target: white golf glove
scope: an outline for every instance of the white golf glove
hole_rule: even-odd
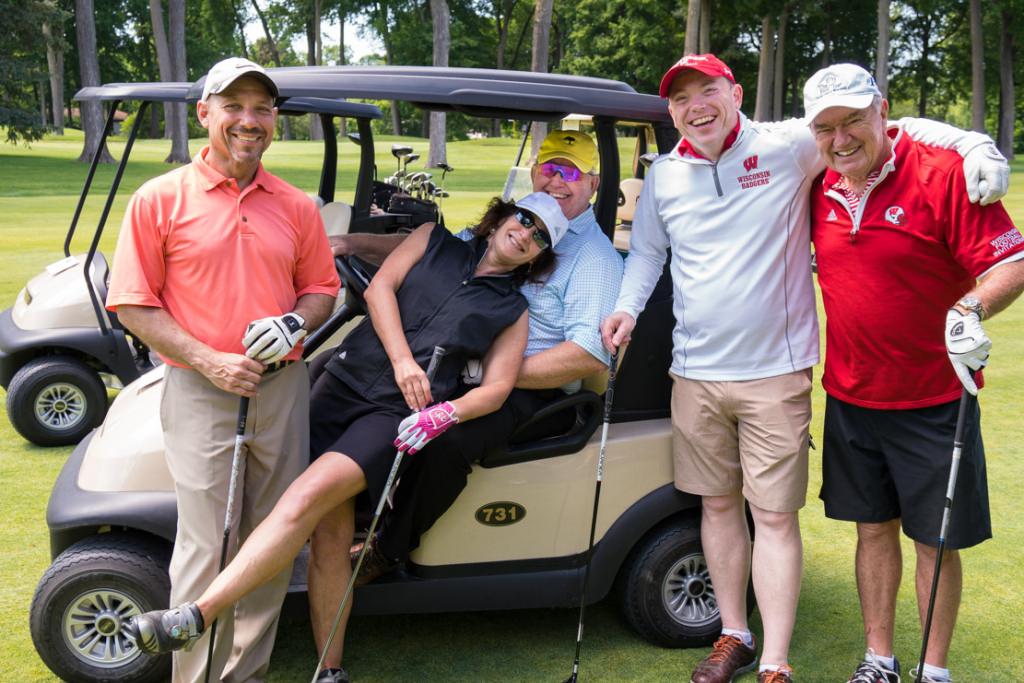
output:
[[[242,342],[246,349],[246,355],[265,364],[271,364],[284,358],[307,333],[303,327],[305,320],[298,314],[291,312],[283,315],[258,319],[249,324]]]
[[[973,203],[980,201],[981,206],[991,204],[1001,199],[1008,191],[1010,169],[1006,159],[991,142],[976,146],[964,156],[963,167],[969,200]]]
[[[978,315],[974,312],[964,313],[954,307],[947,311],[945,337],[948,356],[957,375],[966,390],[973,395],[977,395],[978,390],[970,371],[976,371],[985,368],[992,344],[983,329]]]

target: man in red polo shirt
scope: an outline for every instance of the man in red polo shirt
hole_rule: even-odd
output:
[[[209,131],[209,142],[188,165],[149,181],[134,194],[127,209],[116,250],[107,306],[166,361],[161,410],[167,464],[175,483],[178,517],[176,540],[170,567],[172,605],[194,600],[217,574],[231,465],[239,396],[251,396],[244,473],[237,497],[237,540],[242,541],[260,522],[308,461],[308,376],[301,358],[301,339],[329,315],[339,283],[319,213],[304,193],[263,170],[260,160],[273,137],[278,89],[263,68],[245,59],[227,59],[211,68],[197,110],[199,121]],[[288,585],[290,570],[239,602],[234,613],[221,616],[212,667],[214,681],[263,681],[268,667],[280,608]],[[205,639],[188,652],[175,653],[173,675],[175,682],[203,681],[208,643]],[[193,614],[180,613],[174,626],[202,631]]]
[[[821,494],[827,517],[857,522],[856,574],[867,643],[867,656],[849,681],[860,683],[893,683],[899,680],[899,665],[892,650],[896,597],[901,575],[900,527],[914,542],[917,559],[916,581],[919,610],[928,603],[961,391],[978,392],[970,372],[985,366],[991,345],[980,323],[1008,306],[1024,289],[1024,239],[1000,203],[982,206],[968,202],[959,155],[912,140],[901,128],[887,128],[888,104],[865,69],[851,64],[837,64],[817,72],[805,85],[804,100],[811,131],[828,168],[812,187],[812,232],[827,323],[823,385],[827,393]],[[947,655],[960,599],[962,572],[958,551],[991,537],[984,455],[976,406],[968,421],[928,650],[924,661],[923,681],[950,682]]]

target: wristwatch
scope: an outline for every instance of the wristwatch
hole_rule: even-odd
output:
[[[985,316],[985,311],[981,300],[975,296],[965,296],[956,302],[955,306],[965,310],[973,312],[978,315],[979,320],[983,320]]]

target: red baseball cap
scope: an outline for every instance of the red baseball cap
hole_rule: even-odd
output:
[[[687,69],[693,69],[711,77],[725,77],[735,84],[735,79],[731,70],[727,65],[713,54],[694,54],[686,55],[668,69],[660,81],[659,95],[664,98],[668,97],[672,83],[677,75]]]

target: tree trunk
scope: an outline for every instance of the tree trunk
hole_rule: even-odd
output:
[[[774,87],[771,120],[780,120],[785,117],[783,111],[784,106],[785,84],[785,40],[786,26],[788,22],[788,8],[784,8],[780,16],[777,32],[777,40],[774,57],[774,72],[773,79]]]
[[[168,44],[172,79],[176,81],[187,81],[187,68],[185,38],[185,0],[168,0]],[[188,143],[188,113],[185,103],[174,103],[172,107],[174,112],[171,124],[171,150],[164,163],[190,163]]]
[[[101,85],[97,50],[93,0],[75,0],[76,30],[80,71],[80,80],[83,87]],[[90,163],[99,146],[105,122],[103,107],[98,100],[80,102],[81,126],[84,133],[84,146],[78,161]],[[99,162],[104,163],[115,163],[105,144],[99,152]]]
[[[433,66],[447,67],[449,62],[449,53],[451,40],[449,7],[446,0],[430,0],[430,5],[433,28]],[[447,163],[446,152],[446,113],[431,111],[430,116],[429,132],[430,144],[428,158],[426,166],[435,167]]]
[[[266,16],[256,0],[251,0],[264,32],[274,65],[278,67],[284,66],[283,64],[277,44],[270,29]],[[280,116],[279,120],[281,124],[282,132],[281,136],[282,140],[292,140],[294,136],[292,132],[290,117],[286,116]]]
[[[42,29],[47,49],[47,59],[52,108],[53,126],[54,132],[59,135],[64,135],[64,69],[63,48],[61,44],[55,40],[50,22],[43,22]],[[63,36],[63,30],[61,26],[59,33]]]
[[[703,0],[688,0],[686,25],[684,45],[684,55],[698,53],[700,48],[701,6]]]
[[[700,53],[708,53],[711,51],[710,44],[710,30],[711,8],[711,0],[701,0],[700,10],[699,49]]]
[[[315,66],[321,64],[321,0],[313,0],[310,8],[311,12],[306,23],[307,47],[307,66]],[[309,132],[310,140],[323,140],[324,135],[322,125],[318,114],[309,114]]]
[[[507,6],[504,1],[494,0],[493,7],[495,22],[495,26],[497,33],[496,69],[505,69],[505,55],[507,47],[509,26],[514,5],[511,4]],[[492,119],[491,133],[491,137],[499,137],[501,133],[500,127],[501,123],[501,119]]]
[[[921,53],[919,61],[918,77],[919,83],[918,117],[925,118],[927,114],[928,84],[929,60],[931,52],[931,31],[932,25],[930,19],[926,19],[922,27],[921,44]]]
[[[245,34],[245,25],[246,23],[239,0],[231,0],[232,11],[235,20],[242,51],[241,57],[249,58],[249,51]]]
[[[44,81],[40,80],[35,82],[34,87],[38,97],[40,120],[40,126],[45,129],[48,123],[47,116],[47,111]]]
[[[889,63],[890,27],[890,0],[878,0],[878,37],[875,62],[875,77],[876,83],[883,96],[887,96]]]
[[[771,16],[764,16],[762,20],[761,41],[757,88],[754,119],[758,121],[766,121],[771,119],[772,95],[772,73],[774,62],[774,38],[773,21]]]
[[[984,48],[982,32],[982,13],[981,0],[970,0],[971,67],[972,81],[972,129],[979,132],[985,132],[985,97],[984,74]]]
[[[544,73],[548,71],[549,42],[553,5],[553,0],[536,0],[533,30],[533,45],[531,71]],[[543,122],[534,122],[531,128],[531,165],[536,159],[542,142],[547,133],[547,125]]]
[[[999,100],[1000,114],[998,133],[998,145],[1000,150],[1007,159],[1014,159],[1015,116],[1014,67],[1013,29],[1014,23],[1014,16],[1009,2],[1003,2],[1001,9],[1000,73],[1000,96]]]
[[[157,57],[157,61],[160,80],[164,82],[173,81],[173,72],[163,17],[162,0],[149,0],[150,14]],[[176,112],[171,103],[163,103],[165,125],[164,132],[164,139],[171,139],[174,126],[174,119]]]

